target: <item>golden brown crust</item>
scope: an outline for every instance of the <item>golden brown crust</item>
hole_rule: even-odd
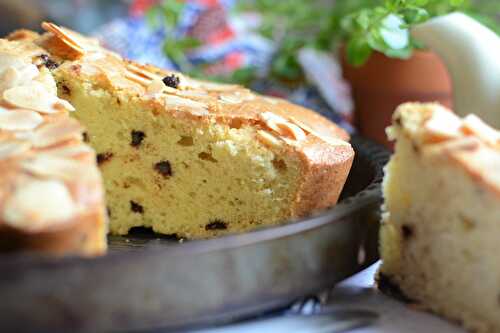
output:
[[[102,185],[95,159],[95,153],[81,141],[83,129],[77,121],[69,117],[68,112],[74,109],[67,101],[59,99],[56,94],[56,84],[48,68],[52,66],[45,55],[46,51],[35,45],[21,40],[35,38],[35,35],[24,32],[10,35],[13,41],[0,40],[0,247],[0,251],[19,250],[34,250],[57,255],[68,254],[95,255],[104,253],[106,246],[106,223]]]
[[[479,184],[484,188],[500,196],[500,132],[487,125],[474,115],[470,115],[462,119],[455,115],[449,110],[438,104],[427,104],[409,103],[400,106],[395,113],[393,126],[389,130],[389,135],[393,131],[401,131],[412,140],[415,147],[423,154],[430,157],[446,159],[467,172]]]

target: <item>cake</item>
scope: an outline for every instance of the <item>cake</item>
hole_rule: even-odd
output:
[[[41,48],[57,85],[58,97],[70,103],[77,110],[69,115],[85,128],[85,141],[94,149],[105,187],[110,233],[124,235],[135,227],[145,227],[159,233],[190,239],[207,238],[229,233],[243,232],[261,227],[283,223],[335,205],[346,180],[354,155],[347,133],[325,118],[311,111],[276,98],[262,96],[236,85],[226,85],[193,79],[182,74],[127,60],[101,47],[97,41],[51,23],[41,25],[47,32],[42,35],[29,31],[14,32],[2,43]]]
[[[463,324],[466,329],[476,332],[500,332],[500,263],[497,253],[500,247],[500,133],[483,122],[476,115],[470,115],[462,119],[438,104],[405,104],[394,113],[392,126],[387,131],[390,138],[396,141],[394,154],[386,168],[383,189],[385,201],[383,223],[381,230],[381,254],[383,261],[380,271],[380,284],[395,288],[407,299],[426,309]]]
[[[107,225],[102,185],[93,150],[82,142],[83,127],[75,119],[68,117],[73,108],[68,102],[57,97],[57,87],[49,68],[45,51],[33,44],[0,40],[0,251],[35,251],[59,255],[72,254],[94,256],[105,252]]]

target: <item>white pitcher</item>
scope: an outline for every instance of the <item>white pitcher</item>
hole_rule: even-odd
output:
[[[495,33],[467,15],[460,13],[454,13],[436,18],[413,28],[412,33],[413,37],[438,54],[447,66],[453,83],[454,101],[454,111],[462,116],[472,113],[476,114],[495,127],[500,128],[500,37]]]

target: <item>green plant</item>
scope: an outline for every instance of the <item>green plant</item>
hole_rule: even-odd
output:
[[[410,37],[409,28],[430,18],[442,15],[459,10],[467,13],[498,31],[498,25],[494,18],[494,13],[500,13],[500,2],[485,0],[343,0],[339,0],[336,4],[331,16],[330,26],[321,34],[335,34],[335,41],[345,43],[347,59],[352,65],[357,66],[363,65],[375,50],[391,57],[406,59],[410,57],[414,49],[421,47]]]
[[[276,51],[270,65],[270,77],[281,81],[294,82],[303,80],[303,72],[297,58],[300,49],[307,47],[328,51],[335,50],[340,43],[345,46],[348,61],[355,66],[363,65],[374,51],[378,51],[390,57],[406,59],[411,56],[413,49],[423,47],[410,38],[409,28],[430,18],[458,10],[465,12],[500,33],[500,1],[486,0],[337,0],[332,4],[332,0],[241,0],[234,10],[240,12],[252,11],[260,14],[262,21],[258,29],[259,33],[275,42]],[[177,64],[181,70],[195,76],[203,75],[202,68],[190,66],[185,53],[200,43],[188,37],[175,36],[175,28],[185,5],[183,0],[163,0],[148,12],[148,19],[153,27],[163,26],[167,29],[169,37],[163,44],[164,53]],[[219,80],[247,84],[256,78],[256,71],[249,67],[238,70],[228,77],[215,77]]]
[[[163,50],[166,56],[174,62],[178,66],[181,71],[194,74],[199,71],[191,65],[186,56],[187,52],[195,47],[200,46],[200,42],[194,38],[178,35],[176,29],[185,6],[184,1],[178,0],[162,0],[156,5],[151,7],[146,13],[146,18],[150,26],[155,29],[164,28],[167,35],[163,43]]]

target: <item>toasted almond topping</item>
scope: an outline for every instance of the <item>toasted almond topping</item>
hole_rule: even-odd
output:
[[[73,139],[77,139],[81,138],[81,134],[83,131],[83,127],[75,119],[71,118],[62,118],[55,122],[44,124],[35,130],[32,140],[33,140],[33,145],[38,148],[41,148],[53,145],[60,142]]]
[[[151,79],[138,75],[137,74],[132,72],[126,71],[125,74],[125,78],[129,80],[137,83],[145,87],[147,87],[152,81]]]
[[[206,91],[200,90],[183,90],[173,89],[175,94],[179,96],[186,97],[192,97],[205,98],[209,96],[209,95]]]
[[[456,138],[463,136],[461,131],[462,123],[461,119],[450,111],[446,110],[444,109],[436,109],[436,112],[433,112],[431,118],[426,121],[423,127],[424,129],[423,138],[424,142],[434,143],[444,141],[449,139]]]
[[[157,75],[149,71],[141,65],[129,62],[126,65],[127,70],[130,72],[147,79],[151,81],[156,79],[160,79],[162,78]]]
[[[81,163],[75,160],[46,154],[42,154],[27,160],[22,161],[21,165],[24,170],[38,177],[55,178],[68,181],[76,181],[81,180],[89,174],[88,166]]]
[[[29,63],[25,61],[20,57],[15,55],[5,53],[1,53],[3,54],[0,54],[0,73],[4,72],[7,68],[13,68],[18,69],[23,67],[27,65]]]
[[[15,107],[33,110],[43,113],[55,113],[59,111],[52,106],[60,100],[58,98],[50,94],[41,83],[34,81],[29,85],[13,87],[3,92],[3,97],[6,102]]]
[[[5,223],[13,227],[31,231],[38,230],[69,219],[76,213],[76,206],[69,192],[64,183],[54,180],[32,180],[27,183],[17,187],[12,196],[7,199],[4,206],[3,215],[3,219]]]
[[[313,129],[309,126],[303,122],[299,120],[294,117],[290,116],[290,121],[298,126],[302,129],[308,134],[310,134],[320,139],[325,142],[335,146],[350,146],[350,143],[344,140],[330,136],[320,134],[319,132]]]
[[[48,149],[50,150],[41,151],[43,154],[55,157],[70,158],[76,158],[85,155],[89,154],[93,154],[93,150],[85,144],[75,144],[73,145],[69,145],[53,148]]]
[[[282,142],[276,137],[270,133],[266,131],[262,130],[258,130],[257,133],[257,137],[265,144],[271,146],[278,146],[282,145]]]
[[[188,108],[191,113],[198,115],[207,115],[208,113],[207,105],[203,103],[184,98],[174,95],[167,95],[165,98],[165,105],[168,107],[177,108],[181,107]]]
[[[0,92],[2,92],[13,87],[22,85],[27,83],[34,79],[39,73],[39,71],[37,67],[31,64],[20,67],[17,68],[13,66],[6,68],[0,76]]]
[[[31,145],[29,142],[25,141],[10,141],[6,142],[1,142],[0,145],[0,160],[7,159],[12,157],[21,155],[27,152],[31,149]]]
[[[273,113],[269,112],[265,112],[260,114],[261,119],[264,121],[267,127],[283,136],[291,138],[298,141],[306,140],[306,135],[302,129],[298,126],[289,122],[282,117]]]
[[[238,104],[242,102],[243,101],[240,96],[239,96],[235,94],[222,94],[219,96],[219,100],[224,103],[231,104]]]
[[[462,131],[467,135],[475,135],[488,144],[492,145],[496,145],[500,144],[500,132],[494,129],[488,125],[478,117],[474,114],[470,114],[463,119],[463,124]]]
[[[47,31],[52,33],[74,51],[81,55],[85,55],[85,49],[78,37],[73,34],[65,29],[52,23],[44,22],[42,24],[42,28]]]
[[[8,112],[0,113],[0,129],[5,130],[30,130],[35,128],[43,122],[42,116],[38,113],[33,111],[23,110],[15,110]]]

